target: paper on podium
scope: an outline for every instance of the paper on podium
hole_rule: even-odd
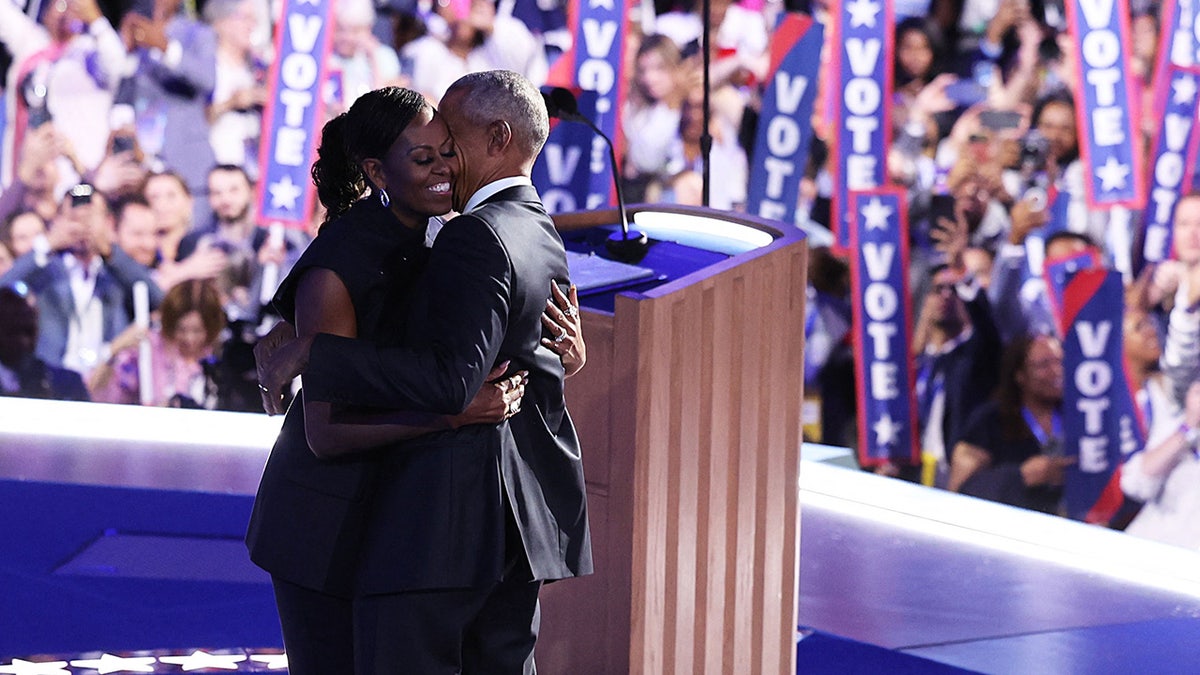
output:
[[[601,288],[617,287],[654,277],[656,273],[651,269],[609,260],[594,254],[586,254],[567,250],[566,253],[571,279],[580,293]]]

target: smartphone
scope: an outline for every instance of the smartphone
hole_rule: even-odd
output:
[[[1004,110],[985,110],[980,113],[979,118],[980,124],[984,127],[993,130],[1002,130],[1015,129],[1020,127],[1022,122],[1022,114],[1016,111]]]
[[[955,199],[953,195],[947,194],[936,194],[931,197],[930,216],[929,221],[931,225],[936,227],[942,218],[952,221],[956,219],[955,212]]]
[[[92,185],[84,183],[75,186],[70,190],[71,202],[72,207],[77,207],[91,204],[92,196],[94,193],[94,189]]]
[[[114,155],[126,152],[132,152],[135,148],[135,140],[133,136],[127,135],[118,135],[113,138],[112,148],[112,152]]]
[[[987,99],[987,92],[982,86],[972,79],[961,79],[946,86],[944,91],[947,97],[959,107],[970,107],[982,102]]]

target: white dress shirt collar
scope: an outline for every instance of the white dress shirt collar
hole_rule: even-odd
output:
[[[462,212],[464,214],[469,213],[481,205],[486,200],[503,190],[517,186],[532,186],[532,182],[530,178],[522,175],[505,178],[494,181],[481,187],[471,196]]]

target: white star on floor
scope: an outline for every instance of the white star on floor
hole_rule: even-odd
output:
[[[876,16],[882,7],[879,3],[868,0],[852,0],[846,4],[845,8],[849,12],[851,20],[851,27],[860,27],[862,26],[874,28],[876,24]]]
[[[1191,75],[1185,74],[1181,74],[1174,79],[1171,84],[1173,92],[1173,103],[1180,105],[1187,104],[1194,101],[1197,93],[1197,84],[1195,78]]]
[[[269,670],[282,670],[288,668],[288,663],[286,654],[255,654],[250,656],[250,660],[261,663]]]
[[[186,656],[169,656],[159,657],[159,662],[178,665],[185,671],[190,671],[207,668],[212,669],[237,670],[240,662],[245,661],[247,657],[243,654],[216,655],[197,650]]]
[[[890,417],[890,413],[885,412],[872,427],[876,435],[876,445],[880,447],[884,447],[895,444],[898,438],[898,432],[904,427],[897,423]]]
[[[1106,192],[1126,187],[1127,183],[1127,178],[1131,171],[1128,165],[1120,162],[1114,157],[1110,156],[1105,162],[1104,165],[1098,168],[1095,173],[1101,179],[1101,190]]]
[[[282,179],[270,184],[268,188],[271,194],[271,204],[272,208],[283,208],[293,212],[296,207],[296,202],[303,191],[302,188],[294,183],[289,175],[285,175]]]
[[[101,675],[123,672],[154,672],[154,664],[156,660],[154,657],[133,657],[125,658],[106,653],[100,659],[74,660],[70,662],[71,667],[94,669]]]
[[[893,214],[893,209],[884,205],[877,197],[873,197],[868,204],[859,210],[865,220],[865,225],[868,230],[873,229],[879,229],[886,230],[888,225],[888,219]]]
[[[11,675],[70,675],[70,671],[65,669],[68,664],[66,661],[43,662],[39,663],[31,662],[15,658],[9,666],[0,666],[0,673]]]

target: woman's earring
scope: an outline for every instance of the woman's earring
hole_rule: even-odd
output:
[[[390,199],[387,193],[385,188],[379,188],[379,194],[380,202],[384,208],[388,208],[390,205]]]

